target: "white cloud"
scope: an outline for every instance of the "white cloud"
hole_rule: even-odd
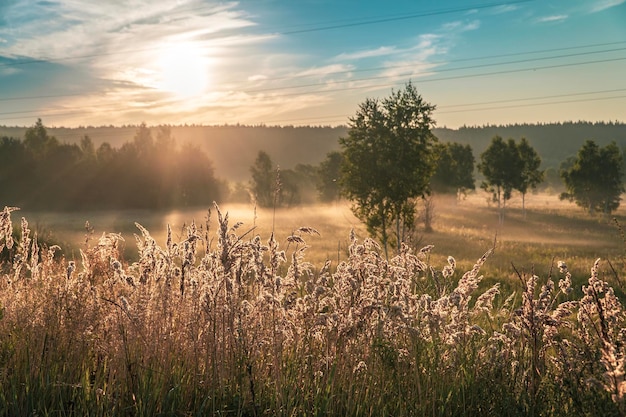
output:
[[[561,22],[567,20],[569,16],[567,15],[562,14],[560,15],[554,15],[542,17],[537,19],[538,23],[557,22]]]
[[[248,77],[248,81],[254,82],[259,81],[263,81],[267,79],[268,77],[265,75],[259,74],[255,74],[253,75]]]
[[[348,72],[355,68],[351,65],[337,64],[326,65],[326,66],[311,68],[301,71],[296,74],[296,77],[317,76],[324,76],[342,72]]]
[[[492,11],[493,14],[502,14],[511,12],[515,11],[519,9],[519,7],[515,5],[501,5],[493,8]]]
[[[381,47],[374,49],[353,52],[351,53],[343,53],[339,55],[334,59],[338,60],[357,60],[361,59],[377,57],[389,55],[397,53],[396,47],[382,46]]]
[[[456,33],[470,31],[478,29],[480,26],[480,20],[474,20],[469,22],[461,21],[456,21],[447,23],[442,26],[442,30],[445,32],[454,32]]]
[[[591,10],[592,14],[593,13],[605,10],[614,7],[618,6],[626,2],[626,0],[596,0],[595,4],[594,5]]]

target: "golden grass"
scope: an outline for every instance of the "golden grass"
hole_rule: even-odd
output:
[[[435,245],[430,259],[435,266],[445,264],[448,256],[454,256],[462,269],[470,268],[478,257],[495,244],[496,250],[482,270],[489,281],[507,280],[514,275],[513,265],[526,272],[549,273],[554,261],[563,260],[569,263],[574,277],[587,276],[589,267],[599,256],[621,266],[624,244],[613,218],[626,224],[626,208],[622,207],[610,218],[592,217],[573,204],[559,200],[557,195],[542,194],[528,195],[526,199],[526,216],[521,209],[521,197],[516,195],[507,204],[504,223],[498,224],[497,208],[489,202],[489,195],[480,191],[471,194],[462,202],[448,196],[435,196],[435,215],[432,233],[420,233],[420,240],[414,246]],[[235,222],[242,222],[239,233],[249,231],[248,238],[259,235],[266,239],[273,230],[281,249],[287,249],[287,238],[298,228],[304,226],[315,228],[321,235],[304,236],[308,247],[305,260],[320,268],[327,259],[335,264],[346,259],[350,231],[354,229],[360,240],[368,236],[365,228],[350,211],[350,203],[344,201],[333,204],[274,209],[260,209],[244,204],[226,204],[220,207]],[[159,244],[163,245],[166,238],[166,225],[170,225],[176,238],[194,220],[198,226],[206,227],[206,220],[209,215],[209,244],[213,246],[217,220],[215,213],[196,208],[161,212],[138,210],[64,213],[18,212],[18,216],[25,216],[32,225],[40,225],[44,231],[52,231],[54,243],[61,242],[68,258],[79,258],[78,249],[85,241],[85,221],[89,221],[94,230],[94,239],[104,232],[121,233],[125,239],[125,255],[130,260],[137,256],[133,234],[139,234],[135,221],[147,228]]]

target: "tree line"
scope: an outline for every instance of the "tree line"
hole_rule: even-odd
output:
[[[455,193],[460,197],[475,187],[475,174],[482,176],[480,187],[492,194],[493,200],[503,210],[515,189],[520,192],[524,202],[526,194],[543,182],[547,174],[539,168],[542,160],[527,139],[503,139],[496,134],[476,163],[471,145],[452,142],[441,143],[432,132],[434,106],[424,101],[410,83],[384,100],[369,99],[362,103],[350,122],[347,134],[339,139],[340,151],[331,151],[319,165],[299,164],[292,169],[278,169],[267,152],[260,151],[250,170],[250,182],[231,185],[216,177],[212,161],[198,146],[177,143],[168,126],[160,126],[155,134],[144,124],[139,125],[132,140],[116,148],[105,142],[96,148],[89,136],[84,136],[78,144],[63,144],[50,135],[40,119],[25,131],[23,140],[7,137],[0,138],[0,198],[7,204],[28,208],[50,210],[135,208],[156,209],[207,205],[215,201],[254,202],[262,207],[287,206],[348,198],[354,203],[355,214],[364,221],[371,233],[385,242],[395,240],[397,246],[416,228],[416,208],[420,199],[426,200],[433,193]],[[614,142],[602,147],[588,140],[577,155],[562,162],[559,176],[565,188],[560,198],[572,201],[591,212],[610,213],[618,208],[623,187],[624,161],[621,151]]]
[[[34,125],[26,130],[23,140],[9,137],[0,137],[0,198],[3,203],[32,209],[61,210],[128,208],[155,209],[186,206],[207,205],[220,200],[226,191],[226,184],[216,178],[212,164],[206,154],[194,146],[177,144],[167,127],[160,127],[155,138],[145,124],[139,126],[133,140],[116,149],[106,142],[95,148],[89,136],[84,136],[78,144],[63,144],[49,134],[40,118]]]
[[[423,100],[413,85],[409,84],[384,99],[366,99],[350,119],[347,135],[339,139],[341,152],[329,154],[322,166],[330,167],[339,164],[333,171],[334,180],[320,183],[326,195],[342,195],[353,202],[353,212],[366,226],[369,233],[381,241],[387,255],[389,246],[398,250],[416,228],[417,203],[421,200],[427,200],[433,192],[455,192],[459,194],[474,187],[475,160],[470,146],[449,142],[442,145],[432,131],[435,123],[432,116],[435,106]],[[624,160],[622,153],[614,142],[600,148],[593,140],[587,140],[575,156],[563,162],[559,173],[566,190],[560,197],[574,202],[592,214],[598,210],[608,215],[618,207],[623,192]],[[521,192],[524,210],[525,195],[540,184],[544,179],[540,156],[525,137],[518,142],[511,138],[506,141],[496,134],[487,148],[480,156],[476,169],[483,177],[481,188],[491,193],[498,206],[501,221],[506,203],[511,197],[514,189]]]

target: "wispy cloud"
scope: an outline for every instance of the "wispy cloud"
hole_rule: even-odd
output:
[[[471,21],[456,21],[447,23],[442,26],[442,30],[445,32],[451,32],[458,33],[476,30],[480,27],[480,20],[473,20]]]
[[[79,72],[84,75],[80,80],[60,74],[54,83],[84,92],[85,98],[59,99],[47,107],[80,108],[85,112],[109,109],[108,113],[123,117],[144,112],[149,115],[173,110],[172,96],[157,89],[168,80],[163,80],[164,65],[174,64],[172,71],[184,69],[185,63],[167,61],[193,59],[189,64],[206,66],[211,88],[229,88],[228,78],[241,73],[241,68],[251,69],[256,47],[274,36],[244,31],[257,24],[234,2],[209,4],[200,0],[182,0],[175,2],[167,0],[102,1],[82,0],[53,3],[30,0],[2,3],[0,25],[0,56],[11,58],[17,63],[34,59],[52,62],[69,70],[67,74]],[[0,76],[6,76],[27,68],[19,66],[9,66],[2,69]],[[195,102],[195,98],[185,97],[184,101],[178,100],[178,106]],[[3,22],[19,23],[20,31]],[[99,97],[96,107],[91,106],[95,97]],[[203,96],[206,91],[197,91],[197,97]],[[195,56],[182,56],[185,51]]]
[[[382,46],[377,48],[368,50],[359,51],[348,53],[343,53],[334,58],[341,61],[344,60],[356,60],[376,57],[387,56],[398,52],[395,46]]]
[[[591,10],[592,13],[598,12],[614,7],[618,6],[625,3],[626,1],[626,0],[596,0],[596,1]]]
[[[354,69],[354,65],[338,64],[332,64],[319,67],[309,68],[299,72],[295,75],[298,77],[319,76],[333,75],[332,74],[348,72]]]
[[[557,22],[561,22],[566,20],[570,17],[566,14],[560,14],[558,15],[553,15],[541,17],[537,19],[537,22],[540,23]]]
[[[501,5],[493,8],[491,12],[496,15],[501,14],[507,13],[519,10],[519,7],[516,5]]]

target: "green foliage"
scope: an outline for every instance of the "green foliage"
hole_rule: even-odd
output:
[[[318,170],[314,166],[306,164],[297,164],[294,169],[282,170],[274,166],[271,157],[265,151],[259,151],[256,159],[254,165],[250,167],[251,179],[249,183],[252,194],[259,207],[278,207],[285,206],[290,207],[304,202],[310,203],[316,200],[312,192],[307,193],[306,190],[312,190],[317,179]]]
[[[475,181],[474,177],[475,159],[470,145],[464,145],[457,143],[448,143],[442,145],[439,151],[439,158],[437,164],[437,168],[432,178],[432,186],[433,190],[445,193],[465,193],[466,190],[475,190]]]
[[[609,214],[620,206],[621,194],[625,191],[622,179],[624,172],[622,153],[614,142],[601,148],[594,141],[588,140],[580,149],[576,158],[569,161],[569,164],[565,165],[561,172],[561,176],[565,182],[566,192],[561,194],[561,198],[576,202],[579,206],[585,208],[591,215],[596,211]]]
[[[199,148],[191,145],[177,146],[168,128],[161,127],[155,142],[149,129],[144,123],[138,128],[134,140],[123,145],[118,150],[105,142],[97,148],[89,136],[84,136],[80,141],[80,145],[61,144],[49,135],[39,119],[35,125],[27,130],[23,141],[5,137],[0,140],[0,200],[10,204],[32,209],[42,208],[53,209],[162,208],[201,205],[207,205],[221,198],[223,185],[215,178],[211,161]]]
[[[518,148],[513,139],[509,139],[505,142],[500,136],[494,136],[490,145],[481,155],[481,161],[478,165],[478,170],[484,175],[485,179],[480,186],[487,191],[492,193],[494,201],[498,203],[498,207],[503,207],[510,198],[513,190],[518,187],[520,183],[523,164],[519,155]]]
[[[57,147],[59,144],[57,140],[54,136],[49,136],[40,118],[38,119],[34,126],[27,129],[24,136],[24,146],[36,159],[40,160],[47,156],[48,152]]]
[[[481,155],[481,161],[478,166],[479,171],[486,177],[480,187],[492,193],[493,201],[497,202],[499,208],[503,209],[510,198],[513,190],[518,190],[522,195],[524,208],[525,196],[529,189],[533,189],[544,180],[544,172],[540,170],[541,159],[535,150],[524,137],[518,145],[511,137],[506,142],[499,136],[494,136],[490,145]]]
[[[415,199],[426,195],[429,191],[430,179],[436,168],[437,140],[430,130],[435,123],[431,116],[434,106],[424,101],[410,82],[403,90],[396,91],[383,100],[369,99],[360,104],[355,116],[351,118],[347,137],[340,138],[343,160],[341,184],[347,198],[354,201],[354,214],[366,224],[369,233],[379,238],[387,251],[387,245],[393,242],[398,249],[405,235],[415,227]]]
[[[335,151],[328,153],[325,160],[321,162],[318,168],[318,178],[316,186],[318,191],[320,200],[323,202],[330,202],[338,200],[341,195],[341,188],[339,182],[341,174],[341,168],[343,161],[342,153]]]
[[[270,157],[265,151],[259,151],[253,166],[250,168],[251,176],[251,190],[257,204],[261,207],[271,207],[275,202],[274,194],[276,187],[275,178],[276,180],[276,172]]]

